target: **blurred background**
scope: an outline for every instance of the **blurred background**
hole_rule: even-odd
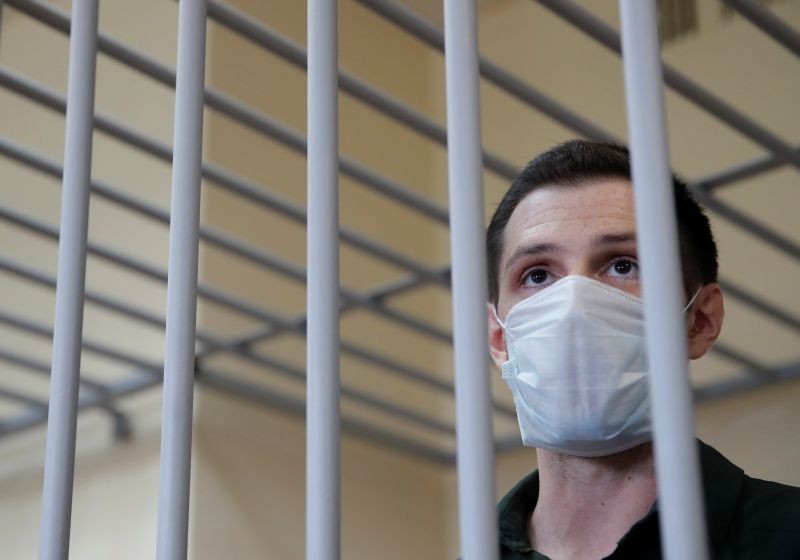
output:
[[[341,279],[345,309],[342,315],[343,558],[455,558],[458,553],[450,294],[446,154],[441,135],[445,121],[444,58],[435,44],[443,22],[439,0],[340,0]],[[211,0],[208,23],[203,198],[190,538],[191,558],[302,558],[304,546],[305,178],[305,3],[294,0]],[[82,384],[71,545],[73,559],[138,559],[154,557],[165,302],[177,3],[167,0],[103,0],[100,4],[100,52],[98,57]],[[692,365],[699,435],[752,475],[800,486],[800,297],[799,184],[797,170],[672,88],[666,90],[672,163],[708,207],[720,248],[727,314],[718,351]],[[53,313],[68,54],[69,1],[0,1],[0,412],[0,546],[3,558],[34,559],[37,550]],[[627,138],[620,57],[543,4],[530,0],[480,0],[480,47],[486,71],[481,85],[487,221],[517,169],[547,147],[576,136]],[[664,61],[677,73],[729,105],[796,153],[800,130],[800,60],[733,9],[713,0],[660,1]],[[498,372],[491,368],[497,443],[497,491],[500,496],[536,465],[534,451],[521,448],[511,397]],[[613,0],[564,2],[603,26],[618,29],[617,6]],[[800,30],[800,1],[777,0],[760,4],[791,27]],[[380,8],[398,7],[433,46],[389,21]],[[380,110],[391,107],[416,125],[410,127]],[[559,120],[539,111],[544,103],[557,108]]]

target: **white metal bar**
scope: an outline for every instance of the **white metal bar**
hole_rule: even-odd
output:
[[[259,133],[274,139],[295,151],[305,153],[307,148],[305,139],[295,131],[275,121],[266,115],[239,102],[230,96],[210,88],[205,91],[208,106]],[[307,216],[300,208],[256,184],[215,165],[208,163],[203,168],[204,177],[225,189],[260,205],[281,212],[295,221],[301,221],[305,224]],[[101,33],[98,36],[98,51],[170,87],[174,85],[175,77],[174,72],[156,60]],[[362,251],[395,265],[405,268],[431,282],[448,285],[446,278],[440,272],[424,266],[398,252],[373,241],[364,235],[343,227],[340,232],[341,239]],[[8,0],[10,5],[47,25],[64,32],[69,27],[69,20],[62,12],[48,4],[29,0]],[[369,182],[368,176],[378,179],[376,174],[363,168],[364,173],[357,172],[354,167],[342,165],[342,172],[404,204],[414,199],[423,200],[404,190],[398,190],[396,185],[384,178],[377,182]],[[448,220],[446,212],[436,210],[437,219],[445,224]],[[154,155],[161,150],[151,150]],[[432,209],[430,201],[426,204]]]
[[[226,3],[209,0],[209,18],[227,27],[236,33],[300,68],[305,69],[307,62],[307,54],[302,47],[261,23],[251,16]],[[341,90],[430,139],[441,144],[446,144],[446,130],[435,121],[353,75],[339,70],[339,85]],[[505,160],[500,156],[486,151],[483,156],[486,168],[509,180],[513,180],[519,173],[517,166]],[[342,169],[344,173],[346,160],[342,159]]]
[[[476,8],[475,0],[444,0],[446,71],[449,190],[450,200],[454,338],[456,379],[457,453],[460,541],[462,559],[467,560],[496,560],[499,553],[495,514],[494,462],[490,383],[486,349],[487,335],[485,304],[487,300],[486,277],[486,257],[484,251],[484,198],[482,180],[479,81]]]
[[[338,106],[337,79],[338,73],[337,0],[308,0],[308,155],[307,162],[308,192],[307,257],[308,261],[307,306],[307,476],[306,507],[306,557],[310,560],[338,560],[340,556],[340,484],[339,333],[338,182]]]
[[[73,484],[85,279],[95,81],[98,5],[97,0],[74,0],[72,7],[68,84],[61,217],[48,426],[46,444],[39,557],[43,560],[68,559]]]
[[[484,78],[523,103],[550,117],[564,126],[586,137],[611,142],[617,141],[615,137],[561,104],[488,59],[479,56],[479,70]],[[444,35],[438,27],[402,3],[392,0],[356,0],[361,4],[437,50],[444,51]],[[518,173],[514,173],[512,179],[517,177]]]
[[[792,146],[719,97],[702,87],[692,79],[664,63],[662,67],[664,82],[676,92],[757,144],[800,169],[800,153],[796,153]],[[611,50],[620,53],[621,46],[619,34],[610,26],[587,9],[572,0],[535,0]]]
[[[753,160],[691,182],[689,186],[699,200],[740,226],[748,228],[754,235],[791,254],[800,255],[800,247],[741,213],[735,213],[726,205],[722,205],[708,193],[712,190],[775,168],[785,163],[772,155]],[[306,272],[272,255],[248,246],[215,230],[201,227],[200,237],[216,245],[295,279],[306,281]],[[339,312],[351,310],[357,305],[366,307],[391,319],[447,342],[452,340],[451,333],[398,311],[384,307],[379,300],[385,297],[358,293],[343,288],[341,296],[344,300]],[[66,100],[32,80],[0,65],[0,85],[61,113],[66,112]],[[172,159],[172,148],[159,144],[100,114],[95,113],[95,128],[167,161]],[[0,137],[0,153],[51,175],[61,177],[63,170],[60,166],[33,152]],[[731,287],[720,278],[720,283],[727,294],[738,298],[793,328],[797,328],[798,322],[773,306],[766,306],[751,294]],[[287,331],[273,325],[257,330],[231,342],[231,346],[249,345]],[[417,277],[415,285],[406,280],[398,286],[389,287],[389,294],[418,285],[422,280]],[[96,194],[110,193],[110,188],[93,181],[92,188]],[[304,333],[306,318],[304,314],[292,319],[292,324],[301,325]],[[127,205],[127,201],[116,194],[108,199]],[[222,348],[206,348],[201,355],[207,356]],[[143,210],[143,205],[139,201],[131,205]],[[163,216],[148,212],[152,216],[161,221]],[[168,222],[168,213],[164,213],[163,221]],[[503,411],[514,414],[513,407]],[[209,15],[214,4],[209,3]],[[376,292],[387,293],[383,288]],[[342,350],[348,350],[344,344]]]
[[[653,417],[655,457],[659,492],[659,513],[662,546],[666,560],[699,560],[707,558],[708,550],[697,446],[694,433],[691,385],[688,374],[685,321],[682,313],[685,297],[682,286],[677,224],[668,150],[655,1],[620,0],[627,114],[631,152],[639,257],[642,264],[644,305]]]
[[[340,389],[341,395],[352,399],[369,407],[444,433],[453,433],[454,429],[443,422],[399,406],[355,388],[345,386]],[[202,297],[245,315],[267,323],[287,327],[286,330],[295,330],[288,327],[286,320],[265,309],[261,309],[248,302],[223,293],[210,286],[199,285],[197,292]],[[197,339],[206,343],[211,348],[219,347],[229,352],[233,352],[252,362],[268,367],[274,372],[286,375],[295,380],[306,380],[305,370],[244,348],[235,348],[227,341],[212,339],[198,332]],[[90,243],[87,246],[87,252],[113,264],[165,283],[168,273],[105,247]],[[56,230],[50,226],[27,217],[0,204],[0,219],[51,239],[57,239],[58,235]]]
[[[198,372],[198,383],[263,406],[303,416],[307,413],[306,402],[290,395],[251,383],[241,381],[232,376],[216,371],[204,369]],[[449,465],[453,462],[449,452],[435,445],[429,445],[418,441],[414,438],[385,431],[370,423],[360,421],[344,416],[341,421],[343,429],[352,434],[379,445],[423,459]]]
[[[157,560],[185,560],[187,555],[194,371],[200,196],[202,146],[206,24],[206,0],[183,0],[179,5],[173,160],[168,277],[160,479],[157,542]]]
[[[431,459],[435,454],[440,459],[449,461],[450,452],[442,450],[438,453],[433,453],[437,446],[429,446],[419,443],[415,445],[412,440],[390,430],[380,429],[354,418],[342,417],[342,429],[398,450],[414,453],[418,451],[418,456]],[[83,339],[83,350],[119,363],[135,366],[131,376],[145,376],[155,382],[150,385],[161,384],[163,376],[162,366],[145,360],[135,355],[117,350],[95,341]],[[258,383],[245,383],[234,380],[228,373],[202,366],[197,368],[196,381],[201,382],[214,378],[214,385],[219,388],[239,386],[241,391],[248,392],[252,395],[268,390],[260,387]],[[0,324],[48,340],[52,340],[52,327],[34,322],[22,316],[6,313],[0,309]],[[380,408],[390,417],[423,424],[435,429],[434,420],[394,405]],[[291,373],[292,377],[305,376],[303,370],[277,360],[259,356],[257,362],[277,372]],[[0,422],[0,437],[31,426],[36,422],[30,413],[18,422],[13,420]],[[5,350],[0,345],[0,360],[36,370],[40,367],[30,359]],[[114,384],[100,386],[94,383],[95,389],[80,396],[78,409],[87,396],[105,395],[113,391]],[[273,404],[284,399],[295,400],[287,395],[282,396],[278,393],[271,393],[274,399]],[[38,413],[38,423],[46,422],[46,411]],[[110,406],[106,400],[98,406]],[[262,404],[271,404],[262,398]],[[304,405],[300,413],[305,414]],[[49,365],[46,370],[49,376]]]

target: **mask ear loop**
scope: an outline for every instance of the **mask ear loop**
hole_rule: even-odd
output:
[[[496,305],[492,304],[494,305],[491,306],[493,314],[496,320],[499,325],[503,330],[504,331],[506,331],[506,326],[504,322],[499,318],[499,316],[497,312]]]
[[[695,301],[702,290],[704,286],[701,286],[694,294],[684,308],[682,312],[685,313],[690,309],[692,305]]]
[[[513,378],[516,371],[516,365],[511,359],[510,355],[508,355],[508,347],[506,343],[506,351],[508,360],[503,363],[501,367],[501,375],[504,379]],[[496,305],[492,305],[491,307],[494,316],[497,322],[505,333],[507,332],[506,325],[498,316]]]

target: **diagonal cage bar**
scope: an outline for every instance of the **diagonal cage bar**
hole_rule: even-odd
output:
[[[130,353],[110,347],[85,338],[80,346],[85,350],[111,360],[135,366],[145,372],[153,373],[160,370],[159,366]],[[53,339],[53,328],[24,317],[0,310],[0,323],[30,334],[46,339]]]
[[[443,34],[440,30],[410,9],[392,0],[357,0],[357,1],[434,48],[443,50]],[[584,120],[562,107],[556,106],[552,109],[548,109],[554,101],[548,100],[539,107],[533,103],[531,105],[538,108],[562,124],[587,137],[612,142],[619,142],[619,140],[590,122]],[[608,44],[616,46],[619,53],[618,42],[607,37],[613,30],[602,27],[602,23],[587,12],[579,11],[577,6],[568,5],[563,12],[552,9],[561,15],[565,13],[575,14],[575,23],[581,21],[581,29],[598,28]],[[516,90],[522,88],[509,85],[499,72],[495,69],[496,65],[482,57],[480,67],[483,77],[512,94]],[[754,162],[741,172],[751,174],[771,169],[775,166],[787,163],[787,159],[773,156],[766,161]],[[789,157],[788,161],[800,161],[800,150],[795,149],[795,155]],[[513,79],[519,79],[509,75]],[[566,116],[560,116],[565,112]]]
[[[51,371],[51,365],[0,347],[0,360],[23,369],[49,378]],[[112,399],[105,402],[99,407],[106,411],[113,421],[115,440],[124,440],[130,433],[130,421],[127,415],[116,407],[116,403]],[[86,388],[89,393],[104,395],[109,391],[107,386],[94,380],[82,372],[79,378],[80,389]],[[85,396],[85,391],[79,390],[79,400]]]
[[[299,133],[256,110],[241,103],[230,96],[211,88],[205,88],[204,102],[210,107],[239,123],[304,155],[307,148],[306,139]],[[347,158],[340,158],[340,171],[344,174],[387,197],[442,224],[448,223],[446,210],[384,177]],[[101,33],[98,36],[98,51],[146,75],[172,89],[175,84],[175,73],[165,65]],[[45,3],[31,0],[8,0],[10,6],[64,33],[69,33],[69,18],[61,11]]]
[[[760,238],[769,243],[774,243],[779,248],[787,251],[791,254],[796,253],[792,242],[779,234],[752,220],[735,211],[731,211],[730,207],[716,200],[707,201],[722,216],[732,220],[739,225],[750,229],[756,233]],[[272,333],[281,332],[280,329],[268,331],[267,337]],[[418,24],[425,21],[417,17],[414,23]],[[385,4],[391,8],[393,4],[383,2],[381,5]],[[221,180],[224,181],[229,180],[229,177],[223,176]],[[428,30],[433,29],[437,33],[442,34],[429,25]],[[781,160],[773,157],[771,161],[776,162]],[[248,192],[246,191],[245,196],[252,195],[252,191]],[[211,175],[212,179],[221,177],[216,177],[212,174],[206,174],[206,176]],[[261,202],[260,198],[256,197],[257,201]],[[701,192],[699,196],[705,198]],[[342,238],[347,238],[345,233]],[[280,204],[277,208],[281,208]],[[413,15],[410,11],[409,14]]]
[[[344,351],[383,367],[394,370],[431,387],[452,394],[453,388],[452,384],[439,380],[434,376],[384,358],[367,350],[343,342],[341,347]],[[257,357],[238,341],[222,341],[209,334],[198,331],[198,339],[205,344],[205,349],[200,351],[198,355],[202,357],[221,350],[235,353],[270,368],[291,372],[296,377],[302,376],[302,371],[279,361],[265,361]],[[792,328],[800,328],[800,319],[781,310],[725,280],[720,280],[724,290],[747,305],[773,319],[783,322]],[[164,319],[137,309],[129,305],[92,291],[86,291],[87,301],[158,328],[164,329]],[[52,288],[55,284],[55,280],[40,272],[11,261],[0,256],[0,269],[19,275],[26,279]],[[755,370],[765,371],[766,367],[758,364],[751,358],[719,341],[711,350],[739,364]],[[514,408],[495,401],[494,409],[510,418],[515,416]],[[92,387],[87,380],[82,379],[87,386],[102,391],[102,386]],[[282,332],[289,330],[277,327]],[[4,357],[0,352],[0,360]]]
[[[51,370],[50,364],[35,359],[4,348],[0,348],[0,360],[8,363],[37,373],[41,375],[49,377]],[[88,377],[82,373],[80,377],[80,384],[90,391],[102,393],[106,388],[104,384],[95,380],[90,376]]]
[[[213,371],[199,371],[197,378],[199,383],[256,404],[285,411],[303,417],[306,413],[306,406],[304,401],[250,384]],[[345,416],[341,420],[342,430],[381,445],[420,458],[440,464],[450,464],[452,454],[429,445],[420,443],[412,439],[397,435]]]
[[[353,401],[390,414],[394,417],[433,431],[452,436],[455,432],[451,425],[393,404],[361,392],[343,388],[342,395]],[[114,361],[134,366],[137,371],[151,375],[157,374],[160,378],[162,370],[160,365],[144,360],[134,355],[91,340],[84,340],[82,346],[84,350]],[[45,339],[51,339],[54,331],[50,327],[10,313],[0,310],[0,323]],[[279,360],[260,356],[253,356],[254,362],[296,380],[305,381],[305,373],[303,369],[293,366]],[[213,368],[204,366],[197,369],[198,373],[213,372]],[[104,385],[104,390],[95,393],[108,393],[108,387]]]
[[[275,334],[294,331],[305,326],[306,321],[304,316],[299,315],[288,320],[293,326],[277,326],[273,325],[265,327],[261,332],[255,332],[239,339],[238,343],[234,340],[226,341],[216,346],[209,344],[203,346],[201,352],[210,352],[223,351],[227,348],[241,344],[245,346],[253,345],[255,341],[267,339]],[[750,176],[754,173],[773,169],[786,163],[785,159],[772,155],[742,165],[743,171],[741,172]],[[730,177],[737,171],[732,169],[730,174],[726,176],[727,171],[720,172],[717,179],[710,177],[697,181],[701,185],[709,184],[709,195],[711,189],[721,185],[729,184]],[[418,276],[412,275],[406,279],[411,286],[417,286],[433,281],[429,279],[422,279]],[[381,306],[385,297],[390,297],[395,293],[388,288],[386,289],[387,296],[375,295],[373,300],[372,295],[367,298]],[[447,266],[435,271],[441,279],[447,279]],[[356,307],[352,302],[342,301],[342,310],[352,309]],[[778,320],[788,325],[793,320],[791,316],[787,318],[784,313],[784,318]],[[775,307],[770,310],[763,310],[767,315],[774,316]],[[445,334],[444,341],[450,334],[440,329],[440,334]],[[740,180],[741,177],[735,177],[731,180]],[[260,334],[265,334],[264,338],[260,338]],[[215,0],[210,0],[213,5]],[[441,286],[444,283],[438,282]],[[794,150],[798,150],[795,145]],[[242,342],[246,338],[250,339]]]
[[[773,154],[800,168],[800,155],[791,146],[732,106],[668,65],[663,64],[663,80],[666,85],[710,114]],[[571,0],[534,0],[617,54],[621,54],[621,42],[619,33],[588,11]]]
[[[362,392],[344,388],[342,394],[357,401],[388,411],[397,416],[426,427],[448,434],[454,433],[452,427],[417,414],[411,414],[385,401],[378,400]],[[87,290],[85,299],[89,302],[160,329],[165,327],[164,319],[109,297]],[[406,366],[398,366],[389,361],[371,354],[366,351],[354,351],[356,355],[388,368],[395,366],[412,378],[452,395],[453,386],[446,382],[440,382],[428,374],[424,374]],[[286,374],[297,380],[303,380],[305,375],[302,369],[290,365],[284,362],[256,354],[250,350],[236,347],[228,350],[255,363]],[[23,277],[29,280],[51,288],[55,287],[55,280],[38,271],[0,257],[0,268]],[[197,338],[209,348],[226,348],[228,343],[219,339],[208,333],[198,331]],[[514,416],[514,409],[496,402],[495,408],[500,412],[510,417]],[[353,351],[345,342],[344,347]],[[103,391],[104,387],[100,386],[98,390]],[[0,360],[4,356],[0,352]]]
[[[105,392],[80,396],[78,403],[78,410],[81,411],[90,408],[107,408],[113,402],[130,395],[152,388],[160,383],[160,379],[151,377],[137,376],[110,385]],[[33,412],[5,421],[0,421],[0,437],[13,435],[41,425],[47,421],[46,412],[32,411]]]
[[[748,230],[764,241],[775,246],[793,256],[797,254],[796,245],[786,237],[735,210],[717,199],[711,199],[706,193],[706,187],[717,187],[750,177],[756,174],[768,171],[786,163],[783,159],[775,156],[769,156],[733,168],[699,180],[689,185],[698,198],[702,199],[712,210],[739,226]],[[409,10],[390,1],[373,2],[369,0],[359,0],[364,4],[433,46],[441,47],[443,41],[441,32],[430,24]],[[260,333],[255,332],[241,340],[248,342],[265,339],[275,334],[275,330],[267,330]],[[601,132],[597,137],[614,140],[607,134]],[[490,66],[488,62],[481,66],[482,71],[485,66]],[[491,73],[484,73],[484,77],[491,77]]]
[[[800,32],[793,28],[767,8],[753,0],[723,0],[723,2],[732,8],[773,39],[797,56],[800,56]]]
[[[564,126],[588,138],[611,142],[620,142],[615,137],[532,86],[485,57],[479,56],[479,71],[484,78],[527,105],[549,116]],[[361,4],[390,21],[435,49],[443,52],[445,41],[443,32],[410,9],[392,0],[356,0]]]
[[[206,163],[201,168],[202,176],[222,188],[266,208],[280,213],[294,221],[305,225],[307,221],[306,212],[300,207],[214,164]],[[341,228],[340,235],[343,241],[364,252],[393,265],[406,269],[435,283],[449,287],[449,278],[412,260],[397,252],[372,241],[361,234],[346,228]],[[98,129],[164,161],[171,162],[172,153],[170,148],[108,118],[98,115],[95,122]],[[29,97],[55,110],[63,111],[63,101],[54,93],[7,69],[0,69],[0,83],[16,92]]]
[[[737,349],[718,341],[713,345],[714,353],[745,367],[749,374],[760,377],[769,376],[769,367],[759,361],[749,357]]]
[[[792,241],[753,219],[748,217],[715,198],[711,198],[704,189],[705,185],[724,184],[743,179],[788,163],[798,165],[800,161],[800,151],[788,145],[734,109],[713,96],[677,72],[665,67],[665,81],[682,94],[767,149],[775,152],[772,156],[752,162],[701,180],[698,184],[689,184],[694,193],[716,213],[749,231],[764,241],[796,258],[798,246]],[[431,46],[442,50],[442,32],[409,9],[399,5],[392,0],[357,0],[361,3]],[[551,2],[547,0],[541,0],[541,3],[614,51],[620,53],[619,35],[592,14],[568,0]],[[588,137],[606,141],[620,142],[611,135],[583,118],[578,125],[573,123],[575,115],[560,116],[566,109],[556,108],[551,111],[541,109],[563,124]],[[490,62],[482,59],[480,67],[483,76],[501,87],[507,87],[510,94],[515,90],[502,79],[498,79]]]
[[[782,323],[788,327],[794,330],[800,331],[800,318],[757,296],[726,279],[720,279],[719,283],[725,294],[728,294],[740,301],[744,304],[764,314],[774,320]]]
[[[349,387],[342,387],[342,394],[368,407],[389,412],[394,415],[426,427],[449,434],[453,433],[452,426],[405,409],[389,402]],[[211,338],[210,335],[201,335],[203,341],[213,346],[219,346],[248,360],[267,367],[296,381],[304,381],[306,372],[302,369],[239,347],[229,347],[226,342]],[[155,268],[90,242],[87,247],[88,253],[163,283],[166,279],[166,273]],[[254,309],[251,304],[246,304],[232,297],[223,295],[209,287],[199,286],[198,293],[203,297],[244,314],[268,322],[283,322],[283,320],[266,311]],[[57,234],[53,228],[0,206],[0,218],[51,239],[57,238]]]
[[[267,406],[300,416],[304,415],[305,406],[303,402],[286,394],[239,380],[216,370],[208,369],[196,373],[196,380],[200,384],[255,404]],[[451,463],[451,453],[436,448],[367,424],[357,420],[346,417],[342,419],[342,427],[346,432],[388,448],[436,463],[447,464]],[[114,402],[126,397],[158,386],[161,382],[160,377],[142,375],[142,372],[134,371],[129,377],[109,385],[105,391],[81,396],[78,406],[79,410],[108,407]],[[46,416],[37,410],[8,420],[0,421],[0,437],[6,437],[42,425],[46,420]],[[0,347],[0,356],[5,351]]]
[[[419,415],[355,389],[345,387],[341,389],[343,395],[367,406],[390,412],[396,416],[406,418],[415,423],[446,433],[453,433],[453,428],[436,420]],[[213,348],[220,348],[243,357],[248,360],[300,381],[305,380],[305,374],[303,369],[255,353],[248,349],[230,345],[226,342],[201,333],[197,338]],[[110,250],[90,243],[87,248],[89,253],[121,266],[162,282],[166,281],[166,274],[148,265],[123,256]],[[198,293],[212,301],[267,322],[274,321],[281,325],[286,321],[268,312],[254,309],[250,306],[228,296],[224,296],[210,288],[201,286]],[[50,227],[0,207],[0,218],[50,238],[56,238],[56,232]],[[426,381],[430,385],[441,390],[450,391],[449,386],[431,379]],[[509,408],[498,404],[498,409],[509,415],[514,412]],[[392,363],[379,358],[382,365]],[[114,304],[114,308],[119,309],[122,304]],[[158,319],[159,323],[163,324],[163,320]],[[141,311],[136,314],[141,317]]]
[[[762,375],[746,372],[735,379],[719,382],[709,385],[699,387],[695,389],[695,394],[698,401],[706,401],[723,398],[749,391],[800,379],[800,361],[772,368]]]
[[[228,395],[242,398],[250,402],[302,415],[305,411],[301,401],[287,396],[287,400],[292,401],[288,404],[280,398],[274,398],[269,391],[246,383],[240,384],[233,374],[238,372],[219,372],[212,369],[212,360],[197,362],[216,353],[229,352],[236,356],[242,356],[237,350],[244,350],[252,353],[258,351],[255,345],[257,342],[267,340],[282,333],[291,333],[302,334],[308,325],[307,317],[303,315],[280,317],[283,322],[267,324],[243,335],[224,340],[224,337],[206,339],[199,333],[197,337],[202,343],[198,345],[201,354],[195,354],[196,368],[196,381],[216,390],[222,391]],[[392,305],[396,302],[387,302],[386,299],[396,293],[388,285],[381,296],[380,289],[370,290],[370,294],[359,294],[354,291],[352,299],[348,299],[344,289],[340,291],[341,302],[340,311],[363,308],[369,309],[368,305],[375,305],[378,313],[387,318],[391,318],[390,313],[398,311],[401,315],[399,323],[403,322],[404,308],[398,298],[397,305]],[[262,266],[271,267],[263,261],[274,256],[266,252],[262,252],[254,244],[250,245],[244,239],[240,240],[213,229],[204,238],[209,244],[224,250],[226,254],[238,255]],[[743,164],[741,171],[733,170],[726,176],[724,171],[715,177],[710,176],[698,181],[701,187],[694,187],[711,197],[711,190],[717,186],[723,185],[760,171],[777,162],[773,169],[779,165],[784,165],[786,160],[773,154],[761,159],[761,163],[754,167],[749,163],[756,164],[758,160]],[[774,228],[776,224],[765,221],[762,225],[743,213],[730,213],[726,208],[725,197],[718,207],[722,213],[731,217],[737,223],[744,223],[752,230],[760,231],[759,237],[768,243],[781,246],[786,253],[796,252],[797,243],[787,244],[782,241],[783,237]],[[394,438],[392,433],[386,438],[393,439],[391,446],[395,449],[408,451],[419,457],[426,457],[447,464],[455,461],[455,453],[442,452],[438,445],[428,448],[424,445],[417,446],[413,438]],[[763,378],[772,382],[772,374],[765,365],[738,352],[727,352],[729,358],[738,363],[746,363],[749,359],[751,367],[750,371],[753,377],[735,386],[719,387],[722,393],[729,390],[734,392],[742,388],[765,386],[754,380]],[[439,280],[422,276],[412,270],[411,275],[400,281],[405,283],[406,289],[429,284],[445,285],[449,278],[448,267],[436,267],[434,263],[422,265],[439,276]],[[740,291],[739,296],[753,308],[775,318],[784,325],[791,325],[793,318],[790,314],[782,313],[768,302],[749,293]],[[289,262],[278,260],[272,262],[276,269],[281,269],[286,277],[302,281],[306,275],[305,271]],[[383,358],[376,353],[371,353],[368,348],[366,353],[358,354],[359,350],[351,348],[350,353],[359,358],[380,366]],[[434,320],[429,324],[439,335],[441,340],[447,342],[451,335],[446,328],[439,328]],[[227,170],[215,167],[212,163],[212,173],[220,169],[226,181],[230,176],[239,181],[234,167]],[[411,314],[407,326],[416,330],[425,325],[424,321],[416,318]],[[299,379],[304,373],[301,368],[295,368],[292,376]],[[11,425],[0,421],[0,434],[5,433],[4,430]],[[438,379],[430,386],[439,385],[443,390],[447,390],[447,383],[439,384]],[[410,377],[414,377],[415,369],[408,369],[405,373]],[[418,258],[413,251],[407,251],[412,261]],[[721,346],[718,350],[725,356],[726,346]],[[341,420],[343,427],[347,429],[347,418]],[[399,369],[405,366],[401,363],[395,363],[394,367]],[[392,244],[392,238],[385,238],[390,248]],[[246,183],[246,186],[265,187],[252,183]],[[427,383],[424,371],[420,381]],[[350,430],[355,434],[359,429],[351,426]],[[370,438],[370,430],[366,429],[365,437]],[[83,408],[83,395],[78,407]],[[361,429],[371,428],[364,423]],[[421,321],[416,327],[412,321]],[[264,352],[270,355],[270,350],[265,348]],[[704,185],[712,185],[711,180],[715,181],[712,186],[707,187]],[[424,141],[415,137],[414,141]],[[487,165],[484,153],[484,165]],[[704,183],[705,179],[709,179],[709,183]],[[741,206],[744,210],[748,210],[746,206]],[[361,304],[356,298],[362,298]],[[130,393],[121,392],[123,396]],[[775,382],[784,379],[779,377]],[[171,151],[171,147],[167,146],[167,150]],[[262,365],[269,366],[265,361]],[[259,363],[257,358],[253,363]],[[764,225],[770,226],[765,230]],[[380,437],[375,440],[381,442]],[[424,114],[419,115],[425,119]],[[214,0],[208,1],[214,4]],[[299,224],[302,220],[296,220]]]
[[[754,236],[795,259],[800,259],[800,245],[766,225],[751,217],[708,193],[707,189],[689,183],[689,187],[694,197],[708,209],[738,225]]]
[[[349,342],[342,342],[342,348],[345,352],[358,358],[437,389],[448,393],[452,392],[452,383],[437,379],[434,375],[379,355],[365,347]],[[265,310],[254,312],[253,307],[221,293],[205,288],[201,288],[201,294],[220,304],[229,306],[240,312],[268,322],[273,335],[279,332],[292,332],[301,336],[305,334],[305,317],[299,320],[285,319]],[[92,182],[93,192],[108,199],[140,212],[165,224],[169,222],[169,216],[164,212],[145,203],[118,192],[106,185]],[[58,165],[0,139],[0,152],[55,176],[61,172]],[[217,342],[206,346],[199,356],[205,358],[217,352],[238,350],[256,341],[256,339],[245,341]],[[164,272],[158,272],[141,263],[131,263],[129,259],[122,259],[117,257],[115,262],[161,281],[166,279]],[[210,228],[201,226],[201,238],[231,248],[230,244],[221,242],[220,235]],[[513,415],[513,408],[497,403],[495,408],[507,415]],[[442,332],[439,337],[449,342],[450,334]],[[234,250],[241,254],[240,245],[233,245]],[[126,314],[135,315],[135,311],[127,309]],[[153,318],[144,318],[152,324]],[[261,340],[267,337],[256,337]],[[434,330],[428,327],[426,331]]]
[[[362,298],[387,309],[384,305],[384,301],[389,298],[412,290],[425,284],[428,281],[415,276],[411,276],[399,281],[393,281],[362,294]],[[229,341],[231,346],[248,346],[268,340],[283,333],[288,330],[274,325],[269,325]],[[434,332],[427,333],[435,338],[448,343],[452,340],[451,334],[437,327]],[[290,320],[297,330],[307,324],[307,314],[301,313]],[[340,307],[340,314],[355,309],[355,304],[351,301],[344,301]],[[214,348],[205,349],[198,353],[198,359],[203,359],[214,353]],[[449,276],[449,267],[442,267],[439,272],[444,276]],[[421,328],[421,332],[427,331]],[[390,313],[395,311],[389,309]]]
[[[298,281],[306,282],[306,273],[302,269],[262,249],[258,249],[205,225],[200,231],[203,239],[255,263]],[[371,297],[366,297],[352,290],[342,288],[341,295],[345,303],[368,309],[389,319],[443,340],[447,339],[448,335],[436,327],[400,311],[387,308]],[[147,138],[135,131],[98,113],[95,117],[95,125],[97,129],[155,156],[166,162],[171,161],[172,153],[170,148]],[[41,103],[47,107],[63,112],[65,108],[64,100],[48,89],[8,69],[0,67],[0,84],[21,95]],[[21,162],[54,176],[61,172],[58,164],[0,137],[0,152]],[[167,212],[155,210],[147,204],[120,193],[113,193],[113,188],[95,180],[95,191],[108,193],[109,198],[121,204],[129,205],[156,219],[164,221]],[[447,276],[443,272],[433,271],[432,274],[445,280]],[[204,164],[203,175],[208,176],[207,170],[208,164]]]
[[[718,188],[731,185],[736,183],[781,167],[787,164],[785,160],[774,155],[764,156],[750,161],[739,164],[733,167],[707,176],[694,181],[695,187],[706,190],[709,194]],[[795,152],[800,156],[800,147],[794,146]]]
[[[7,71],[3,71],[1,76],[6,84],[11,84],[15,86],[15,91],[21,91],[26,92],[31,89],[30,84],[23,83],[25,82]],[[48,96],[46,105],[57,105],[51,96]],[[283,329],[270,328],[267,332],[272,333],[283,332]],[[41,89],[33,91],[41,97],[44,95]],[[296,324],[295,328],[300,325],[302,319],[298,319],[295,324]],[[447,335],[443,336],[440,331],[439,336],[444,339]],[[367,357],[368,354],[361,353],[362,357]],[[217,350],[223,346],[216,346]],[[210,351],[214,351],[213,347]],[[370,301],[372,297],[367,300]]]
[[[65,17],[60,15],[57,10],[52,10],[47,6],[40,3],[28,2],[22,0],[18,0],[17,8],[29,11],[35,17],[43,17],[49,25],[54,25],[60,29],[64,24]],[[404,10],[402,7],[393,5],[390,1],[382,0],[379,2],[373,2],[373,0],[362,0],[366,4],[374,4],[374,6],[368,6],[380,13],[386,14],[390,13],[396,8],[399,10]],[[762,171],[761,167],[768,166],[762,170],[772,169],[786,162],[774,157],[752,162],[752,164],[744,167],[757,167],[760,168],[751,172]],[[441,33],[428,23],[427,31],[419,32],[422,37],[426,33],[441,37]],[[409,10],[405,9],[405,15],[416,18],[415,23],[426,22],[414,14]],[[702,180],[698,184],[707,184],[715,185],[715,181],[710,178],[707,180]],[[157,73],[158,69],[165,70],[156,63],[155,63],[156,68],[150,68],[150,72]],[[161,80],[169,78],[164,76],[162,71]],[[148,67],[148,63],[144,62],[142,67]],[[798,157],[800,157],[800,150],[797,150]],[[129,53],[124,48],[122,52]],[[408,29],[411,33],[415,30]],[[112,52],[117,52],[112,48]],[[167,69],[166,74],[170,74]]]
[[[42,410],[46,410],[49,404],[44,400],[33,397],[25,393],[12,389],[0,386],[0,398],[26,405],[27,407]]]
[[[209,0],[209,18],[301,69],[305,69],[307,65],[306,51],[299,45],[224,2],[213,0]],[[445,128],[412,108],[405,106],[397,100],[382,92],[346,71],[338,69],[338,83],[340,89],[422,135],[444,146],[447,142],[447,134]],[[485,167],[500,176],[512,180],[519,174],[517,166],[484,149],[483,160]]]

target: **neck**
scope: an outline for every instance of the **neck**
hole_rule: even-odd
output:
[[[651,443],[624,452],[604,457],[584,458],[538,450],[540,486],[538,500],[528,526],[532,545],[537,551],[555,558],[596,558],[608,555],[633,524],[647,514],[656,499],[656,484]]]

